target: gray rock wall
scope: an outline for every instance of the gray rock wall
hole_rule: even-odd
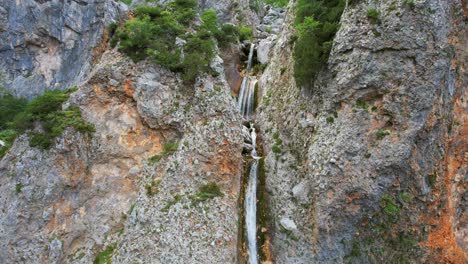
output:
[[[425,261],[436,256],[441,259],[433,250],[439,248],[461,248],[457,245],[429,246],[430,242],[406,251],[390,247],[383,233],[376,233],[370,227],[373,221],[382,216],[381,200],[384,194],[396,197],[399,210],[398,225],[389,229],[398,235],[407,231],[415,241],[430,241],[431,234],[441,228],[442,216],[429,228],[425,218],[433,200],[443,193],[449,201],[452,187],[442,187],[443,180],[452,181],[444,177],[444,153],[449,147],[445,140],[447,129],[454,121],[463,117],[454,113],[454,103],[463,92],[464,83],[454,84],[453,73],[461,79],[462,65],[455,71],[452,38],[464,26],[454,22],[462,17],[460,4],[449,1],[415,1],[414,8],[399,2],[365,3],[361,1],[345,10],[327,67],[320,75],[314,86],[307,89],[296,88],[293,78],[293,66],[291,38],[294,32],[291,26],[291,12],[285,29],[275,48],[269,66],[259,82],[263,94],[258,121],[264,137],[264,147],[267,154],[265,166],[272,218],[273,250],[277,263],[332,263],[346,261],[365,263],[376,261],[396,261],[400,255],[410,261]],[[366,14],[369,8],[380,10],[379,23],[371,24]],[[415,196],[415,200],[407,205],[397,197],[405,192]],[[439,170],[436,185],[430,186],[427,176]],[[370,253],[369,248],[377,249],[386,248],[382,254]],[[458,249],[455,260],[463,260],[463,250]],[[370,237],[374,241],[372,245],[361,245]],[[292,222],[298,227],[291,230]]]
[[[86,74],[91,70],[91,57],[95,46],[100,43],[104,28],[111,22],[119,19],[128,10],[121,2],[110,0],[53,0],[45,1],[23,0],[14,1],[2,0],[0,4],[0,62],[0,83],[16,96],[31,98],[42,93],[45,89],[66,89],[78,84],[85,79]]]

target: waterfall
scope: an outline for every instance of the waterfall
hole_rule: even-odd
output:
[[[257,254],[257,244],[256,231],[257,227],[256,222],[256,213],[257,209],[256,207],[257,197],[256,199],[257,185],[258,160],[254,160],[251,165],[248,183],[245,196],[245,214],[246,228],[248,248],[249,264],[258,264]]]
[[[256,139],[257,135],[255,129],[254,124],[250,122],[250,129],[249,129],[252,142],[252,147],[251,155],[254,159],[251,164],[247,187],[245,194],[245,221],[247,237],[248,253],[249,264],[258,264],[257,233],[256,235],[257,227],[257,223],[256,219],[257,211],[257,180],[259,163],[256,148]],[[242,82],[238,100],[238,106],[241,113],[245,119],[249,120],[253,114],[255,101],[255,91],[257,80],[254,76],[249,76],[252,67],[252,63],[255,45],[251,44],[248,60],[246,75],[244,77]]]
[[[238,106],[241,113],[246,119],[249,119],[253,113],[254,104],[255,96],[255,88],[257,81],[255,77],[249,76],[252,66],[253,56],[255,49],[255,45],[251,44],[248,60],[246,75],[242,80],[241,87],[238,99]]]

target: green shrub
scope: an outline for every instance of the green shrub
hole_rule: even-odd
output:
[[[272,152],[274,152],[276,154],[281,154],[282,151],[280,146],[276,145],[275,144],[272,148]]]
[[[379,11],[376,9],[372,8],[367,10],[367,16],[368,18],[371,22],[372,23],[376,24],[380,22],[380,11]]]
[[[9,122],[13,121],[14,117],[19,113],[23,112],[26,107],[27,103],[26,99],[17,98],[10,94],[6,94],[1,96],[0,97],[0,130],[5,129],[6,129]]]
[[[0,140],[4,142],[5,144],[5,146],[1,147],[0,145],[0,159],[7,153],[9,149],[12,145],[17,135],[17,133],[16,131],[11,129],[6,129],[8,130],[4,130],[0,131]]]
[[[56,137],[60,136],[67,127],[72,127],[77,131],[84,133],[90,133],[94,132],[94,126],[85,122],[81,117],[81,112],[78,107],[72,106],[65,110],[62,110],[62,104],[67,101],[71,92],[75,91],[75,88],[65,91],[47,91],[42,95],[33,99],[24,106],[20,106],[21,112],[18,112],[18,108],[12,105],[13,110],[11,111],[5,108],[5,112],[16,112],[16,116],[8,118],[12,121],[7,123],[10,130],[2,131],[0,137],[6,138],[7,146],[0,150],[0,156],[4,155],[13,142],[17,134],[20,134],[27,130],[32,128],[35,121],[40,122],[44,130],[44,133],[31,133],[30,146],[46,149],[52,145]]]
[[[202,73],[214,73],[209,65],[215,54],[215,38],[220,42],[220,46],[224,46],[228,43],[237,40],[240,31],[232,26],[220,26],[215,10],[206,10],[201,16],[202,24],[198,27],[189,27],[196,16],[196,10],[197,2],[193,0],[178,0],[163,6],[149,6],[145,5],[139,6],[135,9],[135,17],[127,21],[124,27],[118,29],[110,44],[120,43],[119,50],[125,53],[135,61],[148,59],[172,71],[181,73],[184,81],[189,84],[194,83],[197,77]],[[181,47],[175,45],[176,38],[181,38],[187,42],[185,46]],[[182,60],[182,51],[184,55]]]
[[[15,192],[18,194],[23,190],[21,189],[25,186],[21,183],[17,184],[16,184],[15,188]]]
[[[202,21],[201,30],[205,30],[210,32],[214,34],[220,30],[220,28],[217,15],[215,11],[211,9],[208,9],[202,13],[201,18]]]
[[[149,158],[149,162],[153,164],[159,161],[165,156],[173,152],[177,151],[179,145],[178,142],[172,142],[164,144],[162,152],[153,156]]]
[[[412,10],[415,6],[415,1],[413,0],[403,0],[403,4],[409,6]]]
[[[269,4],[276,7],[283,7],[287,6],[287,5],[289,2],[289,0],[265,0],[265,3]]]
[[[301,87],[311,87],[319,72],[327,63],[334,37],[339,27],[339,20],[346,4],[346,0],[332,0],[328,1],[322,0],[299,0],[296,6],[296,11],[295,24],[298,34],[294,40],[295,44],[294,49],[294,55],[295,63],[294,76],[297,84]]]
[[[212,199],[216,197],[223,197],[224,195],[221,191],[219,187],[216,183],[212,182],[207,184],[200,187],[198,192],[194,198],[193,196],[192,202],[196,203],[199,202],[203,202],[209,199]]]
[[[252,28],[244,26],[240,26],[239,29],[239,35],[240,41],[249,40],[251,40],[253,37],[253,32]]]
[[[390,135],[390,131],[383,129],[379,129],[376,134],[377,139],[379,140],[383,139],[386,136]]]
[[[405,203],[409,203],[413,201],[414,197],[411,193],[406,192],[402,192],[400,193],[399,194],[399,198]]]
[[[132,4],[132,0],[120,0],[120,2],[122,2],[126,4],[127,5],[131,5]]]
[[[54,90],[47,91],[41,96],[35,98],[29,102],[26,108],[26,112],[32,115],[33,118],[41,119],[45,118],[49,114],[61,110],[63,103],[68,100],[69,96],[70,95],[65,92]]]
[[[359,108],[364,109],[366,111],[368,111],[369,104],[368,106],[367,102],[362,99],[358,99],[356,102],[356,106]]]
[[[110,264],[112,263],[111,259],[115,248],[115,245],[108,245],[105,250],[98,253],[95,257],[93,261],[93,264]]]
[[[327,117],[326,121],[328,121],[326,122],[330,124],[334,123],[334,117],[330,116],[331,117]]]
[[[170,208],[171,207],[180,201],[181,201],[182,197],[181,195],[177,194],[176,194],[173,199],[173,200],[167,202],[167,203],[164,208],[161,209],[162,212],[168,212]]]
[[[381,205],[384,211],[387,216],[396,217],[399,213],[400,210],[397,205],[394,198],[388,195],[383,195],[381,201]]]

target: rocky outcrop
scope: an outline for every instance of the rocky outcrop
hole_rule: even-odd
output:
[[[67,89],[82,82],[91,69],[93,50],[102,40],[104,29],[110,23],[117,20],[128,11],[124,4],[111,0],[82,0],[64,1],[54,0],[50,1],[26,0],[11,1],[7,0],[1,0],[0,8],[0,85],[4,86],[16,96],[31,98],[40,94],[46,89]]]
[[[8,263],[20,260],[30,264],[39,260],[50,263],[89,263],[100,252],[112,247],[114,263],[127,263],[131,260],[182,263],[190,260],[194,263],[220,263],[235,262],[237,257],[237,203],[240,191],[242,138],[240,118],[223,77],[205,77],[193,88],[185,87],[176,75],[153,65],[142,63],[136,65],[114,51],[107,51],[93,71],[90,77],[70,99],[70,103],[80,107],[86,120],[95,125],[96,131],[91,139],[69,129],[51,150],[45,151],[29,147],[27,135],[20,137],[0,165],[0,193],[1,207],[0,262]],[[223,195],[212,199],[199,199],[201,186],[216,182]],[[169,142],[177,146],[171,152],[165,152],[165,147]]]
[[[467,40],[459,2],[443,1],[416,1],[415,6],[386,2],[371,5],[361,2],[348,6],[343,15],[327,68],[323,70],[313,87],[302,89],[296,87],[293,78],[292,38],[293,34],[291,9],[285,28],[275,48],[269,66],[260,81],[260,88],[263,95],[257,120],[264,137],[266,182],[272,218],[273,252],[277,263],[329,263],[347,261],[358,263],[404,259],[410,261],[463,263],[466,259],[466,238],[458,231],[467,221],[462,219],[463,175],[466,170],[461,153],[451,149],[445,138],[451,138],[464,130],[463,122],[465,109],[461,106],[465,92],[464,65],[460,60],[467,52],[454,47],[453,36],[460,34],[459,44]],[[371,23],[365,11],[371,8],[380,10],[379,23]],[[454,168],[447,164],[446,152],[457,156]],[[443,234],[451,237],[450,242],[430,245],[432,240],[441,241]],[[430,215],[438,215],[437,220],[426,221]],[[293,229],[291,223],[295,223],[297,230]]]

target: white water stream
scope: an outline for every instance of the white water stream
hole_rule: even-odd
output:
[[[258,253],[256,232],[257,228],[256,218],[257,212],[257,182],[259,158],[256,151],[256,137],[257,135],[253,124],[251,122],[250,127],[250,134],[252,141],[252,147],[251,155],[254,159],[251,164],[248,182],[248,185],[245,192],[245,219],[247,238],[249,264],[258,264]],[[240,92],[238,99],[238,106],[241,113],[247,121],[249,120],[253,114],[255,101],[255,87],[258,80],[253,76],[249,76],[251,70],[254,51],[255,49],[255,45],[251,44],[248,60],[246,75],[243,79]]]

